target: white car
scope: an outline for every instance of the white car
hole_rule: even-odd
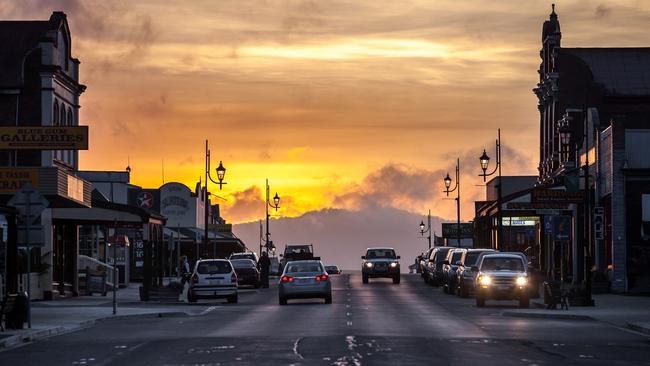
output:
[[[205,260],[199,260],[196,264],[190,280],[188,294],[188,302],[194,303],[199,299],[213,299],[226,298],[229,303],[238,303],[238,293],[237,276],[233,267],[229,260],[223,259],[207,259]]]

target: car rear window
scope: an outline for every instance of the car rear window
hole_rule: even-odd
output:
[[[366,258],[385,258],[392,259],[396,258],[395,251],[391,249],[374,249],[372,250],[368,250],[366,256]]]
[[[236,260],[231,260],[232,265],[236,268],[250,268],[255,267],[255,263],[252,260],[248,259],[238,259]]]
[[[450,262],[451,264],[455,264],[459,259],[460,261],[461,255],[462,257],[462,252],[454,252],[452,255],[451,261]]]
[[[437,264],[441,264],[445,259],[449,251],[450,250],[441,250],[436,253],[435,254],[435,260]]]
[[[319,263],[311,262],[296,262],[290,264],[287,268],[286,273],[302,273],[319,272],[323,272],[323,268]]]
[[[253,260],[254,259],[254,255],[250,254],[234,254],[236,255],[231,255],[230,259],[249,259]]]
[[[197,268],[197,273],[202,274],[224,274],[229,273],[233,270],[229,262],[223,261],[203,261],[205,262],[200,262]]]
[[[524,266],[522,260],[518,258],[506,257],[486,257],[483,261],[481,268],[481,270],[494,271],[524,271]]]
[[[464,265],[468,266],[472,266],[475,265],[478,258],[480,254],[480,252],[468,252],[464,260]]]

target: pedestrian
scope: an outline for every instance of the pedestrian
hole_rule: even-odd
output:
[[[185,285],[185,283],[189,282],[190,274],[190,266],[186,256],[182,256],[180,257],[179,270],[179,274],[180,280],[182,285]]]
[[[261,257],[259,260],[258,265],[260,271],[260,275],[262,284],[262,288],[268,288],[269,286],[269,271],[271,263],[267,252],[263,251]]]

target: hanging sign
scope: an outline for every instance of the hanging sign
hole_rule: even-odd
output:
[[[0,150],[88,150],[88,126],[9,126],[0,127]]]
[[[39,176],[39,172],[37,168],[0,168],[0,193],[13,193],[21,189],[24,185],[28,183],[35,187],[38,187]]]

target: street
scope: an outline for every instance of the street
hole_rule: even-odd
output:
[[[278,306],[276,284],[269,289],[252,290],[241,294],[239,304],[227,304],[222,301],[200,301],[198,305],[186,306],[205,310],[201,316],[143,317],[104,321],[90,328],[0,352],[0,365],[221,365],[229,364],[274,365],[371,365],[460,364],[501,365],[545,365],[574,364],[597,365],[650,364],[650,346],[649,337],[596,321],[559,319],[512,318],[500,315],[502,311],[516,306],[515,302],[488,303],[485,309],[476,308],[473,300],[443,294],[439,289],[426,286],[417,275],[404,275],[400,285],[394,285],[388,280],[373,280],[367,285],[362,285],[360,272],[333,276],[333,304],[327,305],[320,300],[293,300],[286,306]]]

